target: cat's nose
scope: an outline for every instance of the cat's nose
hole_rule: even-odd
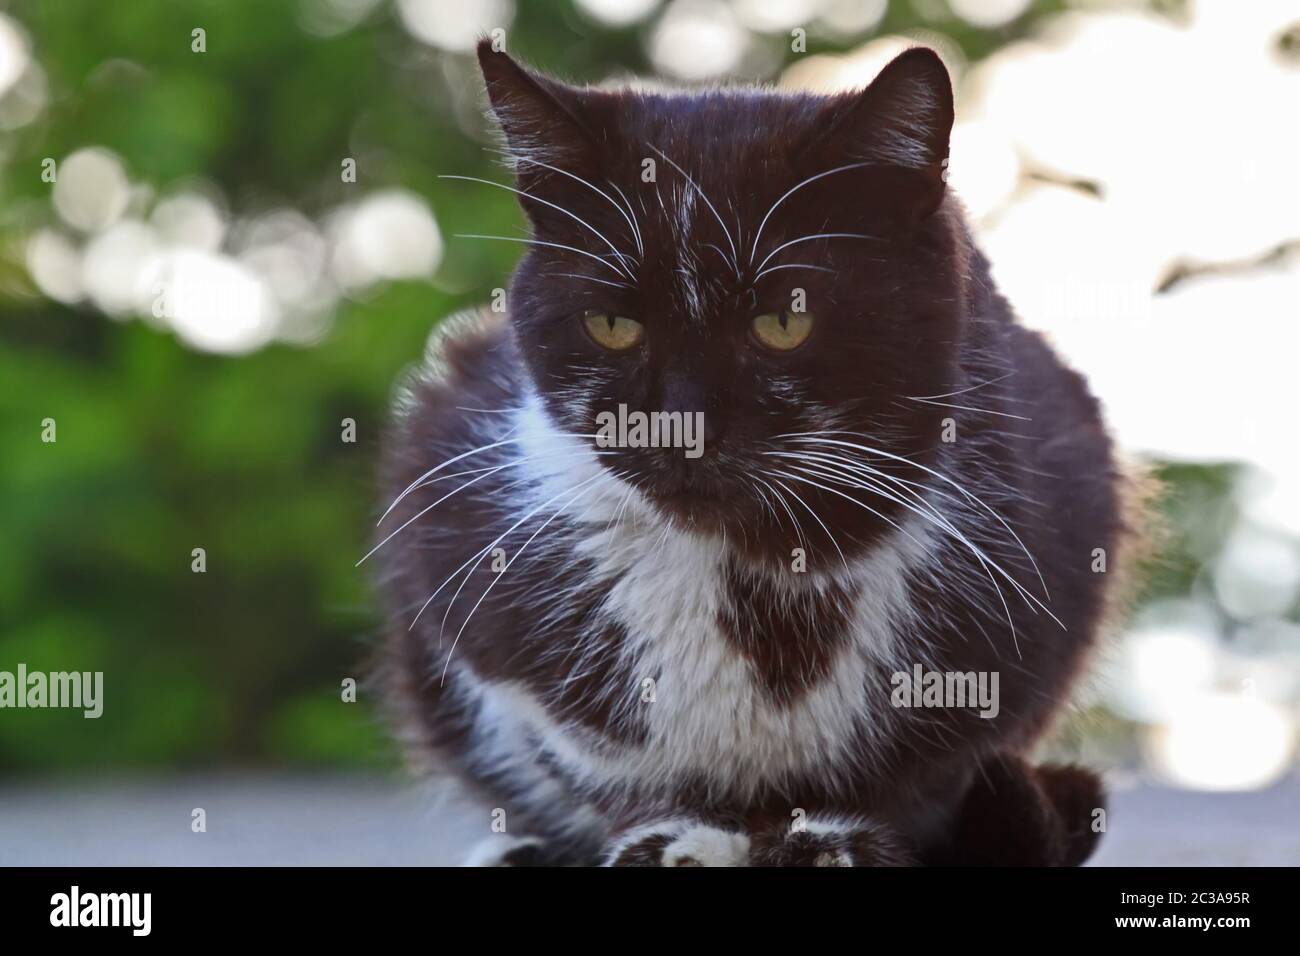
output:
[[[698,433],[702,438],[705,449],[722,435],[723,425],[715,403],[710,401],[708,391],[696,377],[678,373],[664,377],[660,398],[661,410],[669,414],[680,413],[684,418],[689,414],[699,427]]]

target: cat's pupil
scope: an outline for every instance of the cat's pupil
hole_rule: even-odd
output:
[[[788,327],[788,314],[783,311],[778,315],[778,320],[781,327],[785,331]]]
[[[615,318],[612,314],[607,317],[607,322],[609,330],[612,332],[615,326]]]

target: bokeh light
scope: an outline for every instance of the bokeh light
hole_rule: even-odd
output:
[[[101,230],[114,222],[126,209],[129,198],[129,183],[121,161],[111,152],[103,148],[92,147],[77,151],[66,158],[58,169],[53,191],[53,205],[67,224],[88,232]]]
[[[30,59],[27,40],[15,22],[5,15],[0,14],[0,97],[4,96],[18,81],[27,69]]]
[[[701,80],[723,74],[735,68],[742,60],[749,42],[749,35],[728,5],[720,0],[673,0],[655,28],[650,43],[650,55],[656,67],[672,77],[685,80]]]
[[[335,275],[343,285],[350,287],[362,286],[381,279],[394,279],[430,276],[442,255],[442,239],[436,223],[426,204],[414,195],[399,191],[389,191],[369,197],[356,205],[342,210],[334,219],[331,230],[335,243],[332,263]]]
[[[637,22],[645,18],[659,6],[659,0],[577,0],[577,7],[589,16],[612,27],[621,27]]]
[[[414,37],[438,48],[450,51],[469,51],[481,37],[493,30],[507,28],[515,17],[513,0],[396,0],[398,12],[402,22]]]
[[[1197,789],[1216,791],[1256,789],[1274,782],[1289,768],[1295,742],[1295,723],[1283,709],[1262,700],[1242,694],[1213,693],[1195,696],[1167,722],[1154,727],[1145,736],[1145,744],[1155,767],[1169,782]]]

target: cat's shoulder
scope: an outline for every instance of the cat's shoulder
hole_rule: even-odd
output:
[[[400,411],[421,392],[436,389],[456,390],[480,388],[504,377],[512,381],[516,380],[519,355],[506,315],[485,309],[468,309],[448,316],[440,321],[429,335],[422,361],[410,369],[398,389],[397,402]]]
[[[460,448],[481,445],[504,423],[510,410],[518,407],[524,375],[515,341],[505,316],[486,310],[472,310],[452,315],[441,321],[430,336],[423,360],[409,369],[395,390],[387,449],[389,467],[400,473],[425,461],[428,449],[442,449],[451,454]]]
[[[399,422],[431,414],[450,414],[468,407],[492,408],[509,406],[517,396],[523,375],[514,336],[504,315],[483,309],[474,309],[453,314],[442,320],[430,335],[422,361],[411,367],[402,378],[394,394],[394,416]]]

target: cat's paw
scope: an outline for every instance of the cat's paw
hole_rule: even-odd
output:
[[[915,862],[907,846],[889,828],[865,819],[823,820],[813,819],[796,828],[785,826],[756,834],[752,842],[748,865],[758,867],[841,867],[908,866]]]
[[[477,843],[466,858],[463,865],[470,867],[525,867],[546,865],[545,844],[540,838],[526,836],[518,837],[505,834],[495,834]]]
[[[674,820],[639,827],[625,833],[611,844],[605,855],[605,866],[649,866],[678,867],[690,866],[725,867],[746,866],[750,852],[750,841],[747,835],[691,820]]]

